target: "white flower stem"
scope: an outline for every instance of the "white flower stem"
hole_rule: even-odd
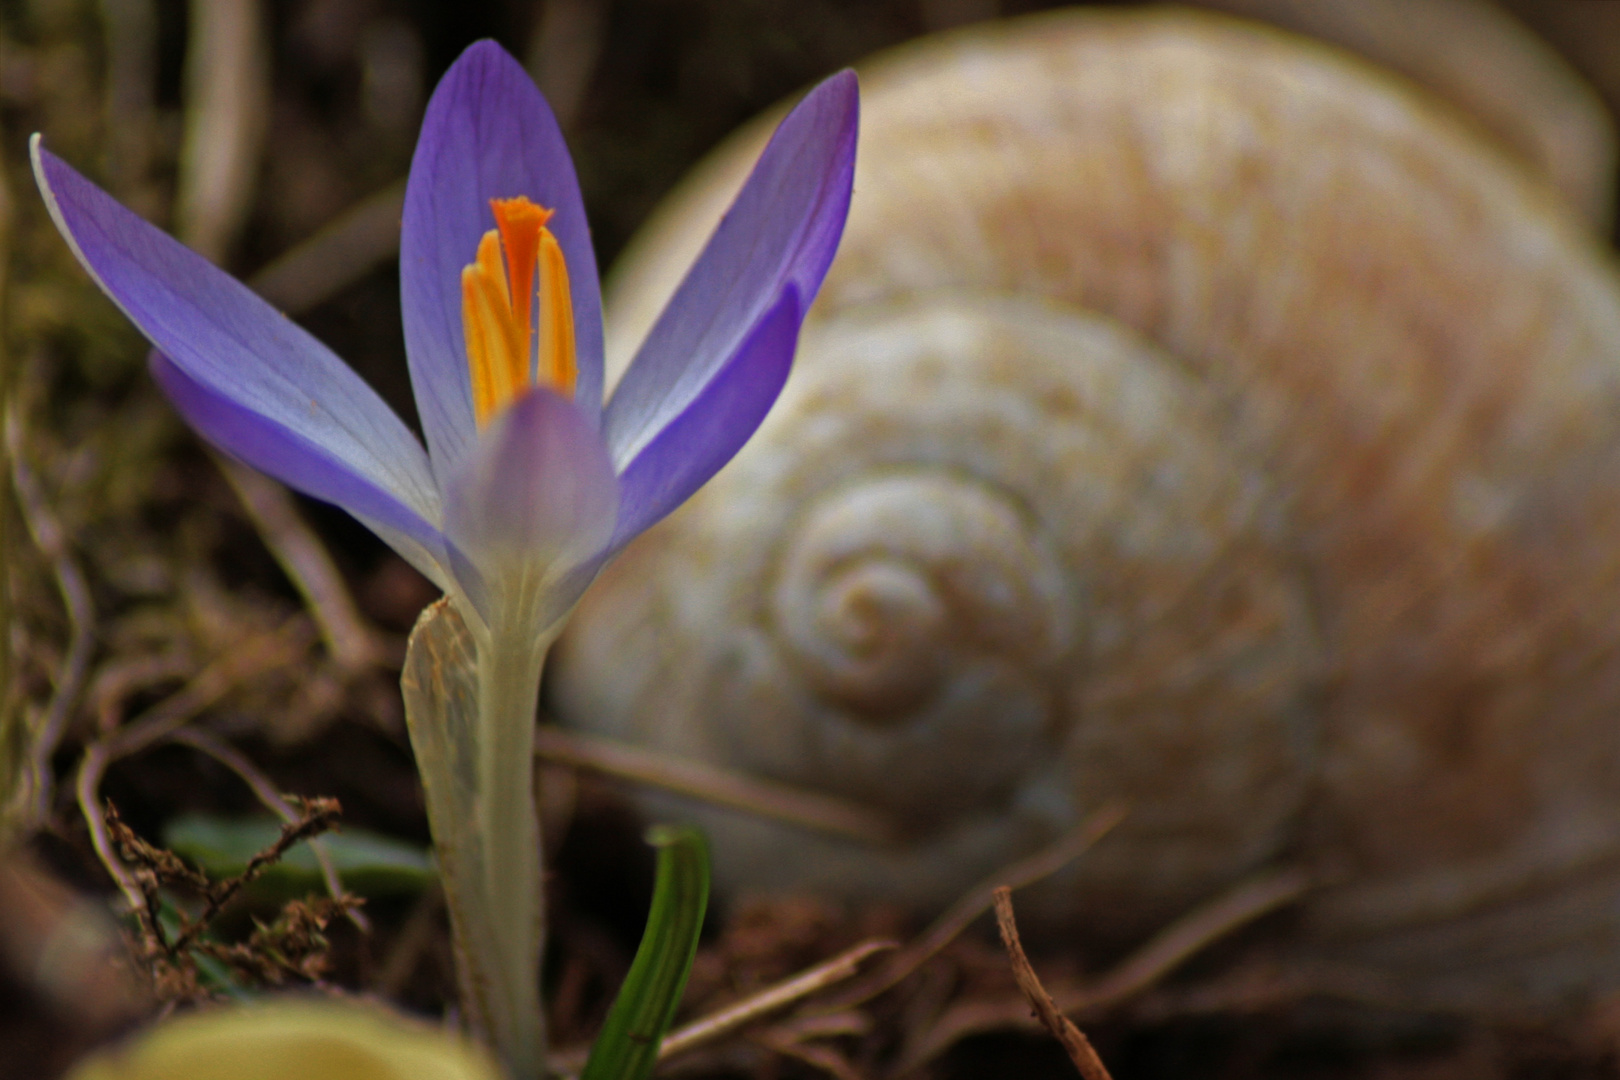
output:
[[[402,679],[408,727],[421,778],[455,945],[463,1003],[474,1026],[502,1060],[512,1080],[537,1080],[544,1075],[546,1040],[538,986],[544,930],[540,838],[532,778],[535,710],[542,666],[561,623],[537,635],[531,621],[510,617],[473,633],[448,598],[425,611],[412,634]],[[520,603],[507,610],[513,616],[534,610]]]
[[[479,840],[484,846],[481,881],[463,885],[482,890],[485,901],[479,906],[489,914],[491,954],[478,960],[491,989],[490,1037],[516,1080],[540,1077],[545,1054],[545,1029],[539,994],[539,977],[544,934],[540,838],[533,785],[535,713],[539,680],[551,639],[536,644],[528,635],[494,634],[479,643],[477,665],[479,691],[478,738]]]

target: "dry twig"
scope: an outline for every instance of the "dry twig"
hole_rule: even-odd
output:
[[[1109,806],[1093,814],[1056,843],[1001,870],[959,899],[920,936],[889,959],[883,967],[827,1004],[829,1010],[843,1009],[872,999],[897,985],[943,949],[992,906],[995,888],[1005,883],[1015,888],[1027,886],[1056,872],[1079,856],[1116,826],[1126,816],[1123,807]]]
[[[859,1036],[868,1034],[873,1028],[873,1019],[865,1012],[850,1011],[834,1014],[803,1016],[770,1025],[749,1035],[748,1040],[774,1053],[802,1061],[841,1080],[859,1080],[860,1074],[842,1052],[818,1041],[843,1036]]]
[[[601,53],[609,6],[593,0],[547,0],[540,8],[525,57],[526,66],[551,106],[560,126],[566,131],[573,127]]]
[[[31,740],[29,826],[35,826],[48,818],[55,795],[51,759],[59,745],[80,694],[88,670],[95,639],[95,614],[86,578],[70,550],[64,531],[52,510],[35,475],[26,463],[23,445],[23,425],[19,413],[12,407],[5,415],[5,442],[11,465],[11,485],[26,526],[37,549],[50,562],[69,622],[69,642],[67,652],[55,675],[53,691],[44,714]]]
[[[282,819],[286,826],[300,821],[301,811],[278,792],[269,778],[243,754],[209,733],[193,728],[183,728],[170,736],[170,741],[188,746],[210,756],[233,772],[250,788],[261,803]],[[311,836],[309,843],[322,873],[323,881],[331,897],[335,899],[345,895],[340,878],[324,842]],[[349,920],[363,932],[369,932],[370,923],[359,909],[350,909]]]
[[[680,760],[615,741],[566,731],[548,723],[536,728],[535,753],[541,759],[645,785],[820,832],[873,845],[889,843],[898,838],[899,830],[887,818],[840,799],[746,776],[701,763]]]
[[[99,794],[101,779],[112,762],[144,749],[169,736],[243,682],[257,674],[290,663],[307,649],[312,635],[306,618],[294,617],[276,631],[256,637],[208,666],[177,692],[158,703],[132,721],[87,745],[80,764],[76,783],[77,800],[98,857],[134,910],[144,901],[140,887],[117,858],[101,812]]]
[[[669,1033],[660,1047],[660,1060],[682,1053],[735,1031],[763,1017],[853,976],[863,961],[876,954],[896,948],[898,943],[886,941],[869,941],[856,946],[817,966]]]
[[[103,736],[118,729],[124,704],[134,695],[162,683],[183,679],[195,669],[195,661],[184,652],[164,652],[154,654],[108,658],[98,665],[85,694],[87,711],[94,718],[96,731]]]
[[[317,307],[397,254],[404,199],[404,180],[399,180],[358,202],[306,240],[287,250],[249,279],[249,284],[263,297],[289,314],[298,315]]]
[[[206,997],[197,957],[204,956],[223,963],[257,984],[277,985],[291,978],[316,983],[326,969],[328,944],[323,933],[332,916],[352,910],[361,901],[348,895],[287,903],[273,924],[257,924],[246,943],[227,944],[205,939],[203,935],[231,900],[297,843],[333,829],[341,812],[335,799],[313,799],[301,804],[297,819],[284,825],[276,841],[252,857],[241,873],[219,882],[190,867],[174,853],[145,842],[121,821],[111,801],[106,804],[104,824],[142,901],[134,908],[140,927],[138,957],[145,963],[158,997],[170,1001]],[[179,912],[173,937],[165,925],[162,890],[178,886],[201,896],[204,908],[195,917]]]
[[[1252,877],[1168,925],[1102,979],[1086,988],[1077,989],[1060,998],[1060,1006],[1067,1013],[1112,1005],[1142,992],[1198,953],[1267,914],[1300,899],[1315,885],[1314,878],[1302,869],[1292,868],[1267,872]]]
[[[361,614],[348,587],[324,545],[303,521],[289,491],[275,480],[218,454],[212,454],[215,464],[230,483],[264,543],[305,602],[321,633],[334,660],[344,672],[360,671],[391,658]]]
[[[887,941],[868,941],[854,947],[829,960],[667,1033],[660,1046],[659,1061],[664,1061],[735,1033],[753,1023],[854,975],[863,961],[878,953],[895,948],[895,943]],[[565,1074],[576,1072],[585,1064],[589,1049],[577,1048],[552,1055],[552,1066]],[[798,1039],[821,1037],[830,1033],[825,1019],[814,1016],[812,1026],[796,1033]],[[840,1015],[830,1034],[849,1034],[848,1015]]]
[[[1098,981],[1058,988],[1052,995],[1060,1012],[1067,1014],[1083,1012],[1094,1014],[1119,1005],[1149,988],[1192,956],[1257,919],[1302,897],[1315,882],[1305,871],[1290,869],[1259,874],[1170,924]],[[969,1002],[951,1008],[904,1056],[896,1075],[902,1075],[924,1064],[964,1038],[985,1032],[1034,1027],[1023,997]]]
[[[1001,939],[1010,959],[1015,979],[1038,1019],[1062,1045],[1085,1080],[1113,1080],[1087,1037],[1074,1023],[1061,1013],[1050,995],[1042,985],[1023,948],[1016,924],[1011,901],[1011,888],[1002,886],[994,892],[995,911]]]
[[[750,1041],[777,1054],[795,1059],[813,1067],[837,1080],[862,1080],[861,1075],[842,1053],[830,1046],[819,1044],[809,1044],[773,1028],[751,1034]]]
[[[194,950],[227,964],[241,975],[260,985],[278,985],[290,979],[318,985],[329,965],[328,944],[323,933],[333,917],[340,912],[352,910],[357,901],[354,897],[344,897],[288,902],[274,923],[257,925],[246,942],[235,944],[199,941],[191,945]]]
[[[255,854],[239,874],[217,883],[189,867],[173,853],[148,845],[123,824],[110,800],[106,805],[105,815],[107,827],[125,860],[141,866],[152,882],[147,888],[140,869],[135,874],[141,883],[147,918],[154,936],[161,944],[165,937],[157,919],[156,891],[159,884],[183,884],[204,896],[204,910],[195,918],[182,916],[179,936],[165,947],[171,958],[195,943],[198,936],[231,900],[297,843],[334,829],[341,815],[341,807],[336,799],[318,798],[303,801],[298,818],[283,824],[276,840],[269,847]]]
[[[180,156],[175,212],[176,233],[184,243],[214,261],[220,263],[250,214],[268,124],[270,92],[269,47],[266,39],[265,14],[258,0],[192,0],[185,77],[185,134]]]

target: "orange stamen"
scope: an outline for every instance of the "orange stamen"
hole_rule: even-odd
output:
[[[543,230],[540,239],[539,261],[540,269],[541,329],[538,363],[539,376],[568,396],[573,395],[577,376],[575,342],[570,285],[562,250],[550,230]]]
[[[497,228],[484,233],[474,261],[462,271],[463,319],[475,416],[480,427],[536,379],[571,396],[577,379],[571,299],[566,265],[559,243],[546,226],[553,212],[521,197],[490,200]],[[540,301],[540,343],[537,374],[531,363],[534,336],[531,312],[535,296],[537,270]]]

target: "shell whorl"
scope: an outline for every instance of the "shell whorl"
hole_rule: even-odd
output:
[[[1019,685],[1041,678],[1063,652],[1071,623],[1062,571],[1028,527],[1016,505],[967,477],[910,472],[877,476],[822,498],[794,525],[771,594],[771,614],[787,661],[818,697],[876,725],[894,725],[937,698],[948,680],[979,666],[972,678],[1013,704],[1021,695]]]
[[[1065,575],[1039,537],[1006,497],[969,477],[914,470],[868,477],[816,498],[801,517],[788,522],[765,621],[777,673],[772,683],[801,701],[798,736],[781,756],[749,754],[751,767],[806,782],[805,762],[818,761],[817,774],[836,763],[841,776],[831,787],[884,809],[923,831],[1001,797],[1050,740],[1054,723],[1053,668],[1066,653],[1073,620]],[[993,731],[980,723],[984,700],[999,701],[1004,721]],[[947,788],[934,770],[943,755],[956,759],[957,779]],[[732,730],[740,746],[752,741],[747,730]]]

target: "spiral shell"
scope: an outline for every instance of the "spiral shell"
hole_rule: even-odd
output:
[[[881,853],[713,813],[720,881],[936,906],[1110,802],[1129,804],[1129,818],[1068,874],[1030,892],[1020,911],[1104,943],[1137,937],[1260,865],[1286,857],[1335,870],[1297,930],[1299,947],[1391,971],[1441,1000],[1556,996],[1620,976],[1620,727],[1620,530],[1620,281],[1558,197],[1417,91],[1326,49],[1220,17],[1068,12],[935,39],[868,65],[855,200],[841,251],[805,330],[793,379],[753,443],[692,502],[634,546],[587,596],[559,652],[551,693],[568,721],[680,754],[863,801],[907,823],[904,849]],[[653,226],[609,301],[610,332],[621,342],[650,316],[739,180],[753,134],[721,153]]]

